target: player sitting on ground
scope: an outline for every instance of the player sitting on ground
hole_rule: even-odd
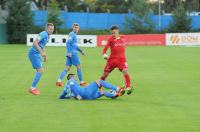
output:
[[[91,83],[87,86],[83,87],[79,87],[81,86],[77,83],[76,75],[74,74],[69,74],[67,77],[68,80],[59,98],[62,99],[67,99],[74,98],[80,100],[90,100],[99,98],[103,96],[114,99],[115,98],[121,96],[125,93],[124,88],[125,87],[117,87],[109,83],[102,80],[98,80]],[[101,86],[112,91],[109,92],[106,92],[102,90]]]

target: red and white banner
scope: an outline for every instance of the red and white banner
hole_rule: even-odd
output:
[[[200,33],[167,33],[166,36],[166,45],[170,46],[174,46],[172,45],[176,46],[180,45],[185,46],[191,46],[200,45]]]
[[[157,46],[166,45],[166,39],[165,34],[137,34],[139,35],[136,34],[132,35],[123,35],[125,39],[127,47],[128,46]],[[110,36],[106,35],[99,35],[101,36],[97,36],[97,44],[98,46],[102,46],[106,45],[107,41],[108,40]]]

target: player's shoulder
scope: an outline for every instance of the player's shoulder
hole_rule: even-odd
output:
[[[38,34],[43,37],[48,37],[48,33],[45,31],[43,31]]]
[[[76,35],[73,31],[69,33],[69,37],[70,35],[71,37],[76,36]]]
[[[114,39],[113,35],[112,37],[111,35],[108,40],[109,41],[113,41]]]

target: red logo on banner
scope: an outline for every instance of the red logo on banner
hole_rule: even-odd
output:
[[[123,35],[126,42],[126,45],[129,46],[158,46],[165,45],[166,43],[166,41],[165,34],[137,34],[133,35]],[[99,46],[103,46],[107,44],[107,40],[108,40],[110,36],[106,35],[99,35],[101,36],[97,36],[97,45]]]

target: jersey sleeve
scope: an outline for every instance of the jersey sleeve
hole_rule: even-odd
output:
[[[80,96],[77,90],[77,85],[76,87],[75,82],[71,81],[70,80],[69,85],[70,87],[72,92],[76,98],[78,95]]]
[[[42,32],[38,34],[36,38],[38,41],[41,41],[46,38],[46,35]]]
[[[106,54],[108,48],[110,47],[111,40],[110,38],[107,42],[107,43],[104,48],[102,52],[102,54]]]
[[[77,45],[77,49],[80,53],[84,53],[83,52]]]

